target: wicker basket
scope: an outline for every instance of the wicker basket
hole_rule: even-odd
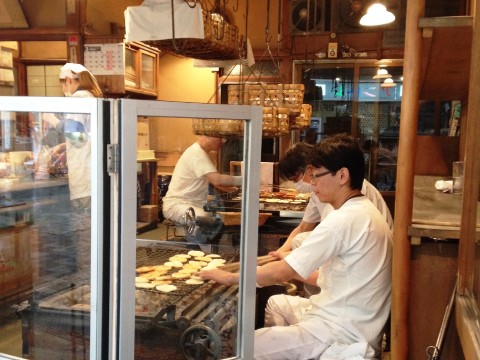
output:
[[[220,217],[222,220],[224,225],[227,226],[239,226],[241,223],[241,213],[239,212],[217,212],[217,213]],[[259,226],[264,225],[268,218],[272,216],[272,213],[259,213]]]
[[[195,117],[192,121],[193,132],[197,135],[202,135],[218,137],[236,137],[243,136],[244,126],[242,120],[233,120],[211,119],[196,119]]]
[[[311,122],[312,110],[312,106],[309,104],[302,104],[300,116],[290,116],[290,123],[289,125],[290,129],[306,129],[310,127]]]
[[[206,60],[213,59],[229,60],[238,59],[238,28],[234,25],[230,24],[217,14],[213,14],[209,12],[202,10],[204,22],[204,39],[195,39],[191,38],[183,39],[175,39],[175,46],[172,39],[164,40],[160,40],[144,41],[144,43],[164,51],[187,57]]]

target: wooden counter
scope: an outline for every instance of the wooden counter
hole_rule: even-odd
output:
[[[435,184],[437,180],[446,180],[440,176],[415,176],[413,205],[412,222],[407,233],[412,237],[412,243],[418,243],[419,237],[426,237],[440,239],[460,239],[460,227],[462,203],[462,194],[445,193],[435,189]],[[480,242],[480,213],[477,213],[477,226],[476,239]]]

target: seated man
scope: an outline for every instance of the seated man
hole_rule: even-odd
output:
[[[219,173],[210,157],[209,153],[220,149],[223,141],[222,138],[211,137],[207,136],[199,136],[197,141],[184,151],[177,163],[174,169],[170,183],[166,195],[163,199],[163,214],[166,219],[182,224],[184,223],[184,217],[187,209],[192,208],[197,216],[210,216],[202,207],[207,203],[209,184],[223,191],[229,192],[236,190],[235,186],[240,186],[242,181],[242,176],[233,176]],[[197,228],[194,232],[196,242],[205,242]]]
[[[353,138],[341,134],[327,139],[315,145],[312,155],[312,183],[316,195],[320,201],[330,204],[334,209],[310,234],[301,245],[284,258],[256,268],[257,286],[271,285],[294,279],[315,283],[323,289],[321,293],[312,295],[309,299],[286,295],[275,295],[270,298],[267,305],[265,327],[255,331],[254,359],[318,359],[325,350],[334,343],[346,344],[367,343],[379,351],[382,331],[390,313],[391,295],[392,233],[381,213],[361,192],[365,166],[362,152]],[[204,279],[210,279],[226,285],[239,283],[239,274],[216,269],[199,271],[199,275]]]
[[[309,165],[311,153],[314,146],[306,143],[297,143],[287,150],[284,157],[279,162],[279,170],[284,177],[293,182],[299,192],[313,192],[313,187],[310,182],[312,169]],[[295,243],[297,244],[309,234],[298,236],[296,235],[313,230],[318,223],[334,209],[328,204],[323,203],[312,193],[301,223],[292,231],[286,241],[276,252],[286,252],[291,250]],[[393,232],[393,220],[390,212],[381,194],[371,183],[364,179],[361,192],[377,207],[384,217]],[[297,242],[293,239],[297,237]]]
[[[312,167],[309,166],[314,145],[301,142],[294,145],[287,150],[284,156],[279,163],[279,170],[285,178],[293,182],[296,186],[298,191],[305,192],[312,192],[311,196],[303,217],[299,225],[292,231],[283,245],[277,250],[269,253],[269,255],[281,258],[288,252],[299,246],[302,242],[316,226],[320,222],[334,209],[330,204],[321,202],[313,191],[313,187],[310,182],[311,180]],[[374,204],[384,217],[391,230],[393,231],[393,220],[390,212],[381,194],[371,183],[364,179],[363,182],[361,192]],[[304,291],[304,296],[308,297],[320,291],[320,289],[316,286],[305,284],[303,289]]]

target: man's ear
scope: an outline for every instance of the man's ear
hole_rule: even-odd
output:
[[[342,185],[345,184],[350,181],[350,177],[349,170],[345,167],[340,168],[337,172],[340,178],[340,182]]]

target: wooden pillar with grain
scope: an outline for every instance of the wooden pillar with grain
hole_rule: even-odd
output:
[[[418,25],[419,20],[424,14],[425,0],[407,0],[404,60],[404,86],[401,110],[397,172],[396,198],[403,201],[396,201],[395,212],[392,280],[392,313],[391,336],[391,354],[392,360],[408,360],[408,312],[410,261],[410,240],[408,234],[408,228],[411,223],[413,206],[414,166],[415,161],[416,137],[418,122],[418,114],[421,72],[421,56],[422,32]]]
[[[462,295],[473,292],[473,286],[475,268],[477,211],[477,199],[479,199],[480,163],[478,156],[480,152],[480,145],[478,141],[480,137],[480,124],[479,120],[480,106],[480,101],[478,92],[478,88],[480,81],[480,70],[478,66],[480,62],[480,2],[476,0],[474,8],[475,11],[474,16],[472,40],[470,78],[468,104],[468,110],[465,129],[466,134],[465,147],[465,165],[462,204],[461,232],[459,246],[459,259],[463,259],[459,263],[458,293]]]

